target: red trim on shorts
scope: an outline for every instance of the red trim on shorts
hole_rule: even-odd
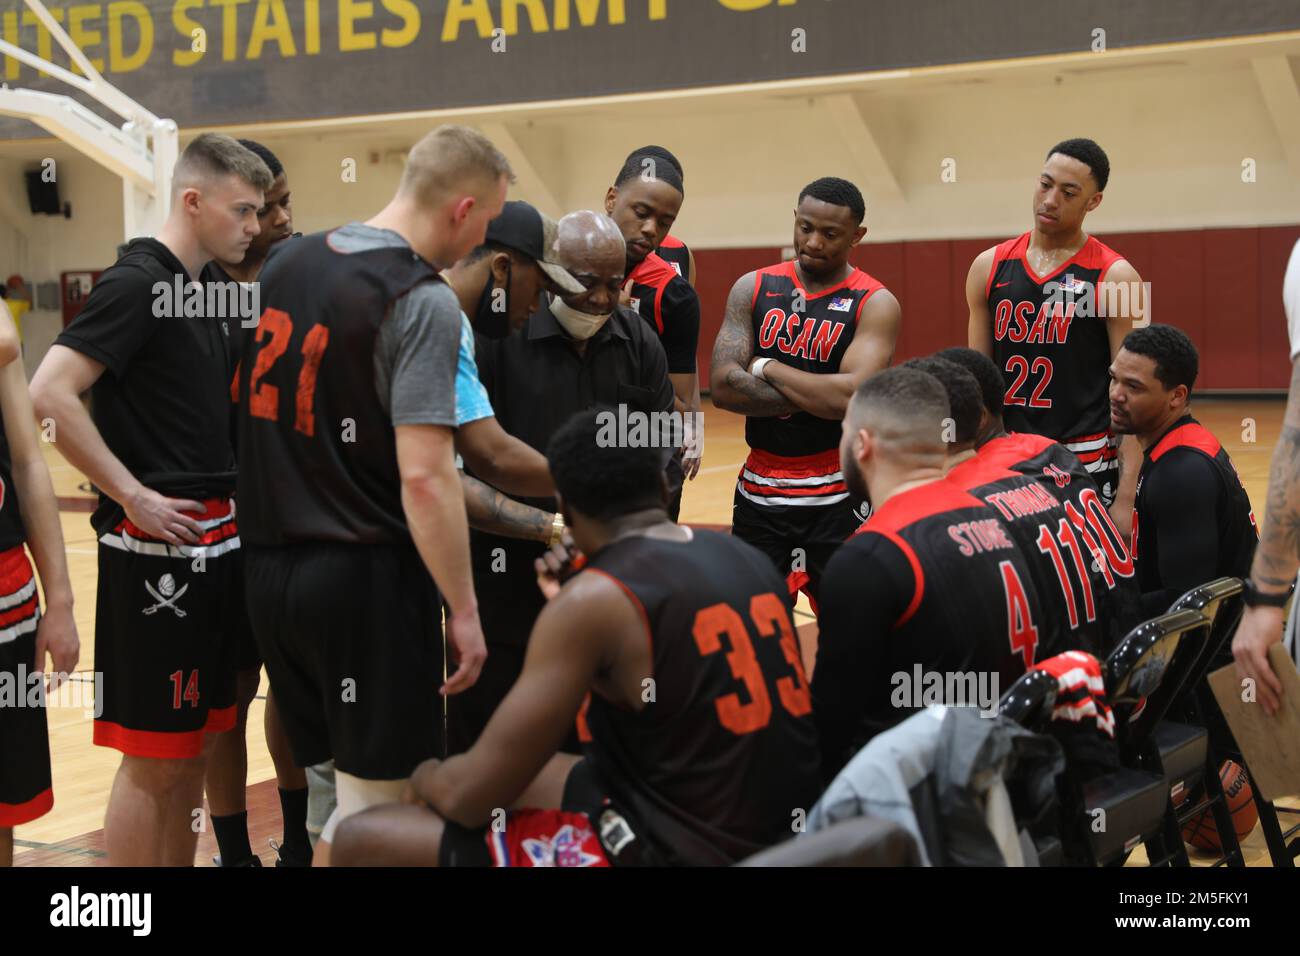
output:
[[[229,519],[206,531],[192,547],[216,544],[238,535],[238,530],[234,515],[234,508],[231,497],[208,498],[202,501],[204,508],[203,513],[184,512],[196,521],[206,521],[223,518]],[[127,518],[123,518],[113,530],[118,533],[125,533],[136,540],[151,542],[163,541],[146,533]]]
[[[46,814],[52,809],[54,801],[51,787],[47,788],[29,801],[18,804],[7,804],[0,801],[0,828],[10,828],[30,822]]]
[[[15,593],[30,583],[34,576],[31,563],[28,558],[24,546],[20,544],[0,553],[0,596],[7,596]]]
[[[742,478],[741,483],[745,490],[758,496],[773,497],[815,497],[847,493],[847,486],[844,481],[833,481],[819,486],[781,486],[761,485]]]
[[[221,733],[231,730],[235,726],[236,708],[231,705],[225,708],[211,709],[203,728],[194,731],[164,732],[132,729],[101,719],[94,721],[93,744],[116,749],[127,755],[161,759],[186,759],[200,756],[203,735]]]
[[[751,449],[743,467],[761,477],[778,478],[812,478],[833,474],[842,470],[838,446],[816,454],[794,457],[779,456],[759,449]]]

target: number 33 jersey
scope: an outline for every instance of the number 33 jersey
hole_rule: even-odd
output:
[[[645,705],[635,713],[592,692],[585,719],[590,739],[585,742],[586,759],[614,802],[633,819],[659,863],[724,866],[789,837],[796,811],[809,809],[819,794],[818,758],[810,695],[791,618],[786,586],[764,554],[732,536],[697,530],[688,542],[632,537],[598,551],[584,572],[612,577],[637,607],[645,623],[653,664],[642,694]]]

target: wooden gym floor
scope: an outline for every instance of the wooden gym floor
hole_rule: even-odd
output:
[[[53,708],[49,713],[55,804],[50,814],[16,830],[15,863],[20,866],[104,866],[103,818],[110,786],[120,758],[116,751],[91,745],[91,722],[81,709]],[[1195,401],[1193,412],[1217,436],[1232,456],[1261,521],[1272,451],[1280,430],[1284,403],[1277,398],[1205,399]],[[88,520],[93,501],[85,489],[85,479],[49,446],[44,446],[58,498],[76,601],[75,613],[82,644],[79,672],[94,671],[94,617],[97,570],[95,539]],[[714,409],[706,400],[705,452],[700,475],[685,488],[681,520],[693,524],[729,527],[735,478],[746,455],[742,418]],[[268,866],[275,860],[267,839],[280,837],[280,811],[272,764],[265,745],[263,722],[266,678],[250,710],[248,732],[248,805],[251,845]],[[797,612],[805,658],[809,665],[815,652],[816,630],[803,598]],[[1251,866],[1267,866],[1270,862],[1258,827],[1244,843],[1247,860]],[[200,834],[197,865],[211,865],[216,843],[210,831]],[[1141,848],[1132,863],[1145,862]]]

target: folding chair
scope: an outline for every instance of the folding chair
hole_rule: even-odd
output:
[[[1204,768],[1206,731],[1198,728],[1162,734],[1174,772],[1171,780],[1161,759],[1161,743],[1156,731],[1201,657],[1210,622],[1200,610],[1179,610],[1140,624],[1121,641],[1104,663],[1109,700],[1114,713],[1122,771],[1085,785],[1085,806],[1093,811],[1104,810],[1106,825],[1100,833],[1089,826],[1089,835],[1096,862],[1105,865],[1117,865],[1138,842],[1144,843],[1151,866],[1189,864],[1171,801],[1171,789],[1180,783],[1187,766]]]

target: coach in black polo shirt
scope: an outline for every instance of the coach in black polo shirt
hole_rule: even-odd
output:
[[[635,312],[618,305],[626,268],[626,249],[620,229],[608,216],[585,210],[560,219],[556,247],[559,263],[586,288],[581,294],[553,298],[531,315],[526,325],[502,340],[479,338],[476,345],[479,373],[504,430],[543,452],[552,434],[576,412],[600,404],[625,407],[629,413],[673,412],[674,400],[664,350],[652,328]],[[476,686],[448,701],[450,753],[468,750],[521,671],[527,639],[544,601],[537,587],[533,563],[545,550],[544,545],[473,531],[471,541],[475,586],[489,656]],[[527,503],[551,512],[557,509],[554,499],[526,499]],[[672,449],[663,448],[666,466]]]

